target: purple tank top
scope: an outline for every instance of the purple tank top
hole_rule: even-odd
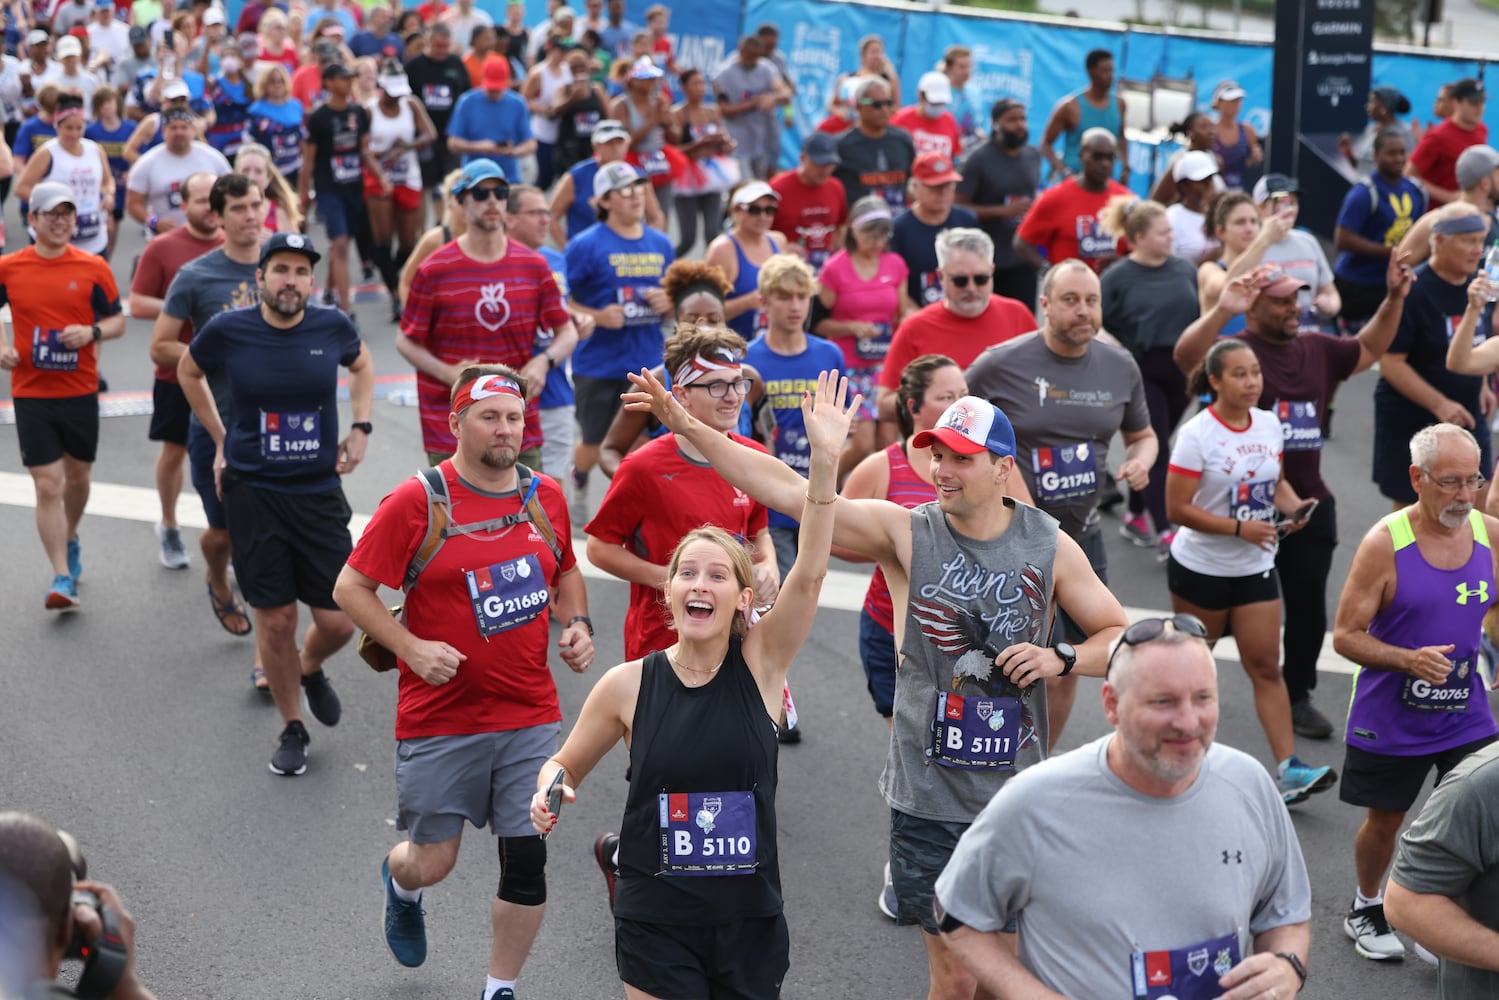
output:
[[[1445,684],[1435,686],[1404,672],[1360,667],[1354,683],[1346,737],[1347,744],[1374,753],[1393,756],[1417,756],[1437,753],[1495,734],[1496,728],[1486,693],[1477,676],[1481,621],[1496,598],[1491,545],[1481,513],[1469,513],[1474,542],[1469,560],[1459,569],[1436,569],[1423,558],[1411,528],[1407,511],[1401,510],[1382,519],[1393,541],[1396,567],[1396,591],[1390,605],[1375,616],[1368,633],[1378,640],[1403,648],[1455,644],[1449,657],[1454,665]]]
[[[935,488],[918,476],[910,464],[902,442],[897,441],[887,447],[886,453],[890,468],[886,499],[908,509],[913,509],[936,499]],[[876,623],[893,634],[893,602],[882,570],[876,566],[867,591],[864,608]]]

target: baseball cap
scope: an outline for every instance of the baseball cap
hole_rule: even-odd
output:
[[[951,103],[953,94],[950,81],[946,75],[937,71],[929,71],[920,77],[918,83],[918,92],[923,95],[928,103],[942,105]]]
[[[46,181],[33,188],[29,201],[29,209],[33,212],[49,212],[64,204],[76,205],[76,197],[69,186],[60,182]]]
[[[491,56],[485,59],[482,69],[482,75],[481,84],[483,88],[493,90],[502,90],[508,88],[511,80],[511,73],[506,60],[495,56]]]
[[[595,175],[593,183],[593,196],[598,198],[617,190],[623,189],[645,180],[644,176],[633,166],[620,160],[601,166]]]
[[[1455,167],[1456,178],[1461,189],[1466,190],[1472,189],[1485,177],[1499,167],[1499,152],[1485,143],[1468,147],[1458,156]]]
[[[1202,181],[1219,173],[1218,163],[1211,153],[1197,150],[1189,150],[1178,159],[1172,171],[1174,181]]]
[[[643,55],[635,61],[629,73],[629,78],[634,80],[649,79],[657,79],[663,76],[663,72],[648,55]]]
[[[1409,112],[1411,108],[1410,102],[1401,91],[1392,86],[1380,86],[1374,88],[1372,92],[1390,112],[1397,115]]]
[[[1486,92],[1482,81],[1474,78],[1465,78],[1458,81],[1453,85],[1451,93],[1453,99],[1459,101],[1469,101],[1482,102],[1486,101]]]
[[[202,22],[203,26],[214,25],[222,25],[226,23],[225,15],[223,10],[217,7],[211,7],[203,13]]]
[[[1246,96],[1246,92],[1235,80],[1224,80],[1214,88],[1211,103],[1216,104],[1221,101],[1231,101],[1241,99]]]
[[[1252,192],[1252,198],[1256,205],[1262,204],[1271,197],[1278,194],[1296,194],[1299,190],[1299,185],[1295,179],[1279,173],[1270,173],[1262,176],[1256,183]]]
[[[613,119],[603,119],[597,123],[591,136],[591,144],[598,145],[618,139],[629,139],[629,133],[620,121]]]
[[[356,75],[349,67],[341,62],[331,62],[321,70],[321,78],[325,81],[335,78],[352,78]]]
[[[163,100],[191,98],[191,91],[186,82],[179,79],[164,84],[159,94]]]
[[[745,184],[735,190],[731,198],[731,207],[747,206],[762,198],[768,197],[780,202],[780,195],[766,183],[762,181],[755,180]]]
[[[936,186],[961,181],[961,174],[956,171],[950,157],[939,153],[924,153],[917,157],[911,168],[911,176],[920,183],[930,186]]]
[[[412,91],[408,78],[404,73],[395,73],[387,75],[377,76],[377,87],[393,98],[398,98],[410,95]]]
[[[936,441],[960,454],[974,455],[987,450],[999,456],[1014,456],[1016,448],[1014,432],[1010,420],[999,408],[986,400],[973,396],[963,396],[949,405],[934,428],[917,433],[912,440],[913,447],[926,448]]]
[[[460,176],[451,189],[455,197],[474,188],[486,180],[496,180],[508,186],[508,179],[497,163],[487,157],[471,161],[463,167]]]
[[[79,39],[71,35],[67,35],[58,40],[54,52],[55,56],[60,59],[70,57],[82,57],[82,46]]]
[[[46,43],[50,41],[50,35],[48,31],[44,29],[34,29],[26,35],[26,43],[30,46]]]
[[[261,268],[272,255],[282,251],[298,253],[307,258],[314,265],[320,261],[321,256],[315,248],[310,238],[300,233],[278,233],[266,241],[261,248],[259,261]]]
[[[107,9],[112,10],[114,6],[113,0],[96,0],[94,5],[97,10],[103,10]]]
[[[128,38],[129,42],[132,46],[147,43],[149,40],[149,32],[144,26],[133,26],[129,29]]]
[[[819,166],[842,163],[837,150],[837,138],[828,133],[819,131],[811,134],[803,144],[802,152],[812,164]]]
[[[1275,270],[1266,274],[1258,281],[1256,286],[1261,293],[1273,297],[1282,298],[1304,289],[1310,289],[1309,285],[1283,271]]]

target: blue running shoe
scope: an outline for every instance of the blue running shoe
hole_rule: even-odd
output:
[[[1277,784],[1285,804],[1290,805],[1304,801],[1313,794],[1330,789],[1336,784],[1337,776],[1330,766],[1312,767],[1305,764],[1297,757],[1293,755],[1280,765]]]
[[[78,609],[80,604],[73,578],[66,574],[57,574],[45,599],[45,606],[47,610],[56,611],[73,611]]]
[[[421,966],[426,959],[427,945],[425,932],[424,911],[419,902],[408,902],[399,898],[395,893],[387,857],[382,863],[381,873],[386,896],[385,919],[385,938],[392,953],[401,965],[412,968]]]
[[[67,541],[67,562],[72,581],[75,585],[82,574],[81,551],[80,539],[74,538]]]

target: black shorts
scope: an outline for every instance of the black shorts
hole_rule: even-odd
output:
[[[22,463],[27,468],[48,465],[61,460],[65,455],[79,461],[90,463],[95,462],[99,436],[99,401],[97,392],[82,396],[54,398],[38,398],[24,397],[14,399],[14,411]]]
[[[783,914],[710,925],[674,925],[652,924],[616,918],[616,962],[622,982],[661,1000],[773,1000],[780,997],[782,984],[789,966],[789,932]]]
[[[1172,594],[1197,607],[1207,611],[1221,611],[1261,602],[1280,600],[1280,587],[1277,572],[1273,567],[1262,573],[1233,577],[1225,577],[1202,574],[1185,567],[1173,558],[1168,559],[1167,570],[1168,591]]]
[[[340,488],[328,493],[302,494],[285,493],[255,485],[226,469],[222,474],[224,507],[235,575],[246,603],[252,608],[267,609],[302,602],[314,608],[337,610],[331,591],[353,548],[348,526],[352,512]]]
[[[1491,736],[1437,753],[1413,756],[1398,756],[1373,753],[1354,746],[1346,746],[1339,793],[1340,799],[1346,803],[1366,808],[1407,813],[1418,798],[1428,773],[1435,765],[1438,783],[1467,756],[1493,743],[1497,737]]]
[[[460,166],[459,157],[449,150],[445,130],[439,130],[435,140],[429,147],[430,155],[420,160],[423,188],[439,188],[447,174]]]
[[[1096,531],[1092,534],[1076,541],[1087,557],[1092,568],[1101,581],[1107,586],[1108,581],[1107,566],[1107,555],[1101,531]],[[1079,644],[1087,639],[1087,634],[1059,604],[1052,628],[1051,642],[1065,641],[1071,644]]]
[[[186,447],[191,414],[191,408],[179,384],[157,379],[153,387],[153,411],[148,432],[148,439]]]
[[[574,375],[575,407],[581,433],[581,443],[588,446],[596,446],[603,442],[614,416],[622,405],[621,394],[635,388],[628,379],[613,379]]]

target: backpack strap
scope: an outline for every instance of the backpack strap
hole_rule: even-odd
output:
[[[403,591],[409,591],[414,588],[420,575],[433,559],[445,540],[450,521],[450,499],[446,481],[440,467],[428,467],[418,471],[415,476],[422,484],[428,500],[428,524],[425,537],[407,568],[402,587]]]
[[[537,495],[539,481],[527,466],[517,463],[520,489],[524,498],[524,507],[535,527],[552,552],[559,567],[561,563],[561,552],[556,533],[542,504]]]

